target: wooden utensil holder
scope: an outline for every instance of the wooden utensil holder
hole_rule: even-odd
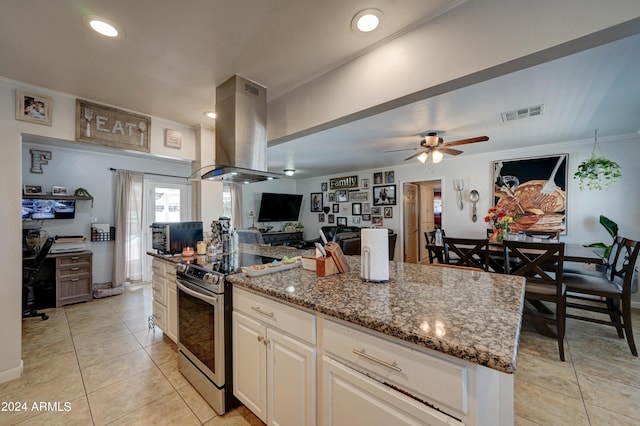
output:
[[[338,269],[334,260],[332,257],[320,257],[316,259],[316,270],[317,276],[329,276],[339,273]]]

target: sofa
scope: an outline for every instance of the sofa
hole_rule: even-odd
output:
[[[321,228],[328,241],[333,241],[338,244],[345,255],[361,255],[361,238],[360,234],[361,228],[353,226],[322,226]],[[389,229],[389,260],[393,260],[397,238],[397,234],[392,231],[394,230]],[[313,247],[315,242],[321,242],[319,237],[318,239],[307,241],[308,247]]]

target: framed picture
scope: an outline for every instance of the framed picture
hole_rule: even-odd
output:
[[[385,185],[381,186],[373,187],[373,202],[374,206],[383,205],[396,205],[396,185]]]
[[[364,192],[356,191],[350,191],[349,194],[349,200],[353,202],[354,201],[368,201],[368,194],[370,193],[363,191]]]
[[[16,119],[18,120],[52,126],[52,97],[42,95],[29,93],[21,90],[16,90]]]
[[[326,182],[322,182],[324,183],[321,183],[321,191],[326,192],[328,188],[328,184]]]
[[[360,224],[361,218],[359,217],[354,217],[352,218],[353,224]]]
[[[338,203],[343,202],[348,202],[349,200],[349,192],[346,190],[337,190],[336,193],[336,200]]]
[[[384,218],[392,218],[393,216],[393,207],[384,207]]]
[[[339,213],[340,209],[339,211],[339,204],[333,204],[332,207],[332,212],[335,213]]]
[[[363,214],[362,217],[362,221],[370,221],[371,219],[371,215],[369,214]]]
[[[362,203],[362,213],[365,214],[370,214],[371,212],[371,210],[370,203]]]
[[[333,214],[329,214],[328,217],[328,223],[331,224],[335,223],[335,215]]]
[[[381,172],[377,172],[373,174],[374,185],[380,185],[384,183],[383,180],[383,173]]]
[[[347,226],[347,217],[337,217],[337,225],[340,226]]]
[[[385,171],[384,174],[384,183],[391,184],[389,183],[394,183],[394,171]]]
[[[32,194],[30,195],[39,194],[44,194],[42,185],[24,185],[24,194]]]
[[[327,195],[327,202],[332,202],[332,203],[336,201],[336,196],[335,192],[329,192]]]
[[[494,196],[491,205],[511,211],[519,212],[521,216],[516,222],[510,225],[511,231],[559,231],[565,233],[567,227],[566,220],[568,176],[568,153],[555,155],[497,161],[493,161],[493,180]],[[555,188],[551,194],[543,200],[536,199],[547,181],[553,181]]]
[[[319,222],[324,222],[325,220],[325,214],[323,213],[319,213],[318,218]]]
[[[380,207],[371,207],[370,211],[371,215],[381,215],[382,213],[382,208]]]
[[[383,220],[382,216],[371,216],[372,227],[373,226],[382,226],[383,224]]]
[[[62,186],[52,186],[52,192],[50,192],[54,195],[67,195],[67,188]]]
[[[362,207],[361,203],[352,203],[352,215],[361,215],[362,213]]]
[[[182,140],[182,135],[180,131],[170,129],[166,129],[165,140],[165,146],[173,148],[180,149]]]
[[[322,212],[323,210],[323,194],[321,193],[311,193],[310,195],[311,203],[310,201],[311,212]]]
[[[364,189],[369,189],[369,179],[367,178],[361,180],[361,188]]]

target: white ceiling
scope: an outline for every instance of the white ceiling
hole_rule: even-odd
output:
[[[190,125],[214,125],[201,112],[215,108],[215,87],[232,75],[239,74],[266,86],[271,100],[466,1],[462,0],[243,0],[78,0],[71,2],[35,0],[3,0],[0,10],[0,76]],[[466,154],[592,138],[596,127],[602,139],[637,133],[640,123],[640,35],[634,36],[439,96],[432,97],[324,131],[273,146],[268,149],[269,170],[276,171],[292,166],[299,171],[297,177],[307,177],[401,164],[411,152],[383,153],[383,150],[418,147],[420,134],[428,130],[442,130],[445,141],[484,135],[490,136],[490,141],[460,147]],[[385,11],[382,28],[370,35],[355,35],[349,26],[352,15],[369,6]],[[89,31],[81,16],[88,14],[99,15],[117,23],[124,31],[123,39],[107,40]],[[503,124],[500,112],[544,103],[544,116]]]

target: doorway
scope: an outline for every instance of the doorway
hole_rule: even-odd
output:
[[[156,176],[152,179],[147,179],[147,175],[145,175],[144,184],[145,195],[143,208],[145,220],[143,227],[143,238],[145,242],[145,252],[153,251],[151,241],[151,234],[149,228],[153,222],[177,222],[190,220],[191,216],[191,186],[188,184],[173,182],[171,178],[167,178],[166,180],[160,179]],[[143,275],[143,281],[151,281],[151,256],[144,256]]]
[[[442,205],[441,190],[442,184],[440,179],[423,181],[405,183],[403,189],[403,197],[404,223],[403,227],[404,243],[404,261],[408,263],[429,263],[425,233],[442,227]]]

